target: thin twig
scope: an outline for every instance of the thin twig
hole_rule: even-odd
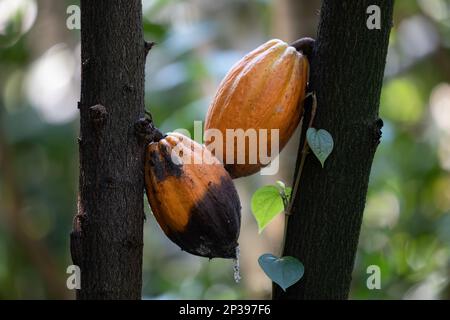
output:
[[[289,216],[291,216],[285,213],[284,218],[284,226],[283,239],[281,244],[280,253],[280,257],[283,256],[283,253],[285,245],[287,235],[287,231]]]
[[[305,137],[304,145],[301,152],[302,156],[299,168],[298,173],[295,180],[293,189],[291,193],[291,198],[287,207],[285,207],[285,218],[283,238],[281,249],[281,256],[285,246],[289,216],[293,215],[292,214],[292,209],[298,189],[302,172],[305,162],[307,156],[309,152],[309,146]],[[312,102],[311,115],[309,123],[307,129],[311,128],[316,114],[317,108],[317,99],[314,91],[311,95],[313,100]]]
[[[301,152],[302,156],[298,172],[291,195],[291,199],[289,203],[289,205],[286,211],[286,215],[291,215],[292,213],[292,208],[295,198],[295,196],[297,193],[302,172],[306,158],[309,152],[309,146],[307,142],[307,139],[305,138],[304,144]],[[313,99],[310,120],[307,129],[311,128],[312,127],[316,112],[317,108],[317,101],[315,93],[311,93]]]

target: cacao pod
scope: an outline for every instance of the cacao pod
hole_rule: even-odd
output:
[[[208,110],[205,123],[206,145],[225,165],[227,170],[233,178],[245,176],[258,172],[261,168],[269,163],[286,144],[298,125],[303,113],[303,103],[309,74],[309,64],[306,56],[299,52],[295,48],[280,40],[275,39],[267,42],[248,54],[233,66],[221,83],[217,92]],[[239,145],[236,137],[227,137],[226,129],[241,129],[246,132],[250,129],[256,129],[258,140],[251,142],[247,139]],[[223,145],[218,147],[213,146],[212,141],[207,134],[209,129],[217,129],[222,133]],[[267,129],[267,144],[259,142],[261,129]],[[263,163],[260,156],[261,146],[265,147],[269,160]],[[278,150],[271,150],[273,139],[278,139]],[[240,147],[245,157],[245,161],[239,160],[237,153]],[[278,129],[278,136],[272,134],[271,129]],[[250,162],[252,149],[256,154]],[[218,151],[222,152],[221,156],[217,155]],[[227,159],[232,159],[231,164]]]
[[[231,178],[220,162],[203,146],[185,136],[178,133],[170,133],[158,142],[151,143],[147,146],[145,162],[145,185],[148,200],[155,218],[166,235],[183,250],[195,255],[211,258],[219,257],[224,258],[235,258],[240,226],[240,203],[238,195]]]

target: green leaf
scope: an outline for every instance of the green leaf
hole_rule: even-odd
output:
[[[270,221],[278,214],[283,211],[284,208],[283,201],[278,188],[272,185],[268,185],[270,186],[265,186],[257,190],[253,195],[251,201],[251,205],[252,211],[258,223],[259,232],[260,234]]]
[[[331,153],[333,149],[334,145],[333,139],[330,133],[322,128],[318,130],[314,128],[309,128],[307,131],[307,141],[311,149],[321,163],[323,168],[326,160]]]
[[[289,287],[296,283],[303,277],[304,273],[304,267],[302,263],[296,258],[291,256],[287,256],[279,258],[271,254],[264,254],[258,258],[258,262],[261,268],[271,280],[277,284],[285,291]]]

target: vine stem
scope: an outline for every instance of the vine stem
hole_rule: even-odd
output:
[[[285,215],[284,228],[283,239],[281,249],[281,257],[283,254],[286,240],[289,217],[292,215],[292,209],[295,198],[294,198],[297,193],[302,173],[306,158],[309,152],[309,146],[306,137],[305,138],[304,144],[301,152],[302,156],[297,176],[294,183],[294,187],[291,193],[291,198],[287,206],[285,204]],[[309,123],[307,129],[311,128],[316,114],[317,108],[317,100],[316,96],[314,92],[310,93],[312,97],[312,102],[311,115]]]

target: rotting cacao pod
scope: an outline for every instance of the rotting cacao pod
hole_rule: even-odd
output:
[[[185,136],[178,133],[170,133],[158,142],[151,143],[147,146],[145,162],[145,185],[148,200],[155,218],[166,235],[183,250],[195,255],[211,258],[219,257],[224,258],[235,258],[240,227],[241,211],[240,201],[232,179],[219,161],[203,146]]]
[[[307,57],[293,47],[278,39],[274,39],[269,41],[252,51],[234,65],[223,80],[208,110],[205,123],[205,133],[210,129],[218,129],[223,135],[222,157],[218,156],[231,176],[235,178],[250,175],[257,172],[268,163],[262,163],[260,156],[260,129],[267,129],[267,153],[269,160],[273,159],[289,140],[299,123],[303,113],[303,101],[305,96],[309,73],[309,65]],[[250,142],[247,138],[244,145],[238,145],[236,137],[227,138],[226,129],[242,129],[246,131],[251,128],[256,130],[258,141]],[[271,151],[271,144],[277,136],[271,134],[271,129],[278,129],[278,150]],[[237,153],[239,148],[245,148],[245,162],[239,164]],[[217,156],[217,150],[212,143],[213,139],[206,137],[206,146]],[[227,151],[234,154],[232,163],[227,162]],[[257,160],[250,161],[252,148],[256,154]]]

